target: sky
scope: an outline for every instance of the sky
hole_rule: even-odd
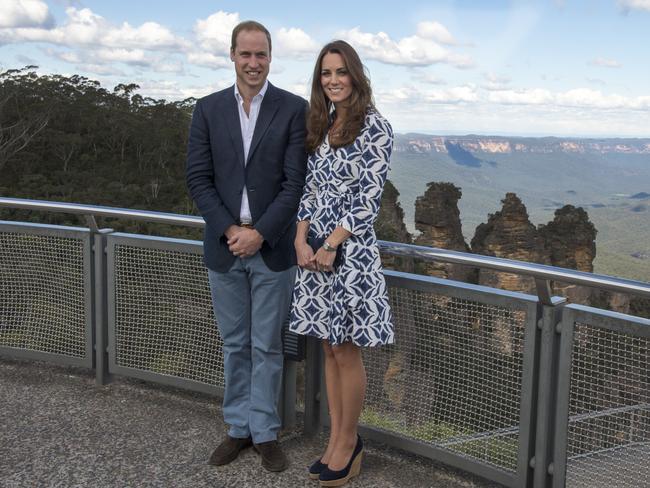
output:
[[[137,83],[143,96],[173,100],[204,96],[234,83],[234,68],[228,56],[231,30],[239,21],[253,19],[262,22],[271,31],[273,42],[270,82],[307,98],[317,51],[331,39],[345,39],[357,49],[370,75],[377,108],[391,122],[396,132],[407,133],[590,137],[650,137],[650,0],[444,1],[384,0],[335,2],[160,0],[123,1],[43,0],[0,0],[0,71],[35,64],[41,74],[79,74],[98,81],[109,90],[120,83]]]

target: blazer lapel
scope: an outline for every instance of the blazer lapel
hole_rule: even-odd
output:
[[[244,161],[244,156],[243,141],[241,131],[241,126],[239,118],[239,110],[237,105],[237,101],[234,95],[234,85],[226,98],[226,105],[223,113],[225,120],[232,142],[234,148],[239,160],[243,167]]]
[[[259,114],[256,123],[248,155],[247,166],[258,145],[268,128],[279,107],[279,97],[274,86],[269,83],[268,86],[267,91],[262,101]]]

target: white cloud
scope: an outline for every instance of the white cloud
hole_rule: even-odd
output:
[[[190,44],[183,39],[174,35],[169,29],[154,22],[146,22],[138,27],[133,27],[125,21],[120,28],[110,28],[102,38],[101,43],[108,46],[139,47],[151,50],[177,50],[185,47]]]
[[[534,89],[506,90],[495,91],[488,94],[487,100],[494,103],[510,105],[510,104],[519,105],[538,105],[549,104],[554,101],[553,95],[550,91],[545,89],[533,88]]]
[[[309,100],[310,92],[311,87],[308,80],[304,79],[293,83],[291,83],[284,88],[291,92],[304,98]]]
[[[57,51],[53,49],[46,49],[45,52],[48,55],[69,63],[80,63],[82,60],[78,52],[70,51]]]
[[[479,97],[475,86],[471,85],[464,86],[452,87],[448,89],[442,90],[429,91],[424,97],[425,101],[433,103],[451,103],[455,104],[463,102],[475,102],[479,100]]]
[[[448,83],[439,77],[427,72],[414,68],[413,71],[413,75],[412,80],[422,83],[434,85],[444,85]]]
[[[443,44],[452,45],[458,44],[446,27],[439,23],[434,21],[418,22],[417,29],[417,35],[422,38],[432,39]]]
[[[240,22],[239,13],[229,13],[222,11],[218,11],[207,18],[198,20],[195,24],[194,32],[201,47],[217,55],[228,56],[230,51],[231,35],[233,28]]]
[[[511,80],[509,77],[505,76],[500,76],[492,72],[489,72],[484,74],[484,76],[489,82],[506,84],[510,82]]]
[[[541,105],[600,110],[650,110],[650,96],[628,97],[616,94],[605,94],[598,90],[587,88],[578,88],[569,90],[565,92],[554,93],[546,89],[534,88],[532,89],[510,90],[497,91],[489,93],[486,100],[493,103],[509,105]]]
[[[125,76],[125,73],[121,70],[117,69],[114,67],[102,64],[86,63],[82,64],[78,64],[75,68],[83,72],[91,73],[100,75],[117,76]]]
[[[617,61],[616,60],[599,57],[597,57],[589,62],[590,65],[605,67],[612,68],[620,68],[621,64]]]
[[[622,111],[650,111],[650,96],[628,97],[617,94],[608,94],[589,88],[577,88],[561,92],[555,92],[542,88],[526,88],[522,89],[506,88],[491,90],[485,87],[479,88],[473,84],[436,89],[432,89],[421,86],[407,85],[390,90],[381,91],[376,94],[378,102],[408,109],[418,110],[431,104],[452,106],[459,105],[478,107],[487,107],[504,106],[521,106],[538,107],[550,110],[566,109],[577,109],[590,112],[605,110]],[[497,80],[501,78],[489,74],[485,76]]]
[[[187,56],[188,62],[195,65],[205,67],[218,69],[222,68],[226,68],[231,67],[232,63],[229,57],[221,56],[215,56],[214,54],[206,52],[190,52]]]
[[[411,104],[419,106],[429,104],[447,104],[452,105],[462,103],[467,103],[476,102],[480,99],[475,85],[466,85],[441,89],[433,89],[425,90],[412,86],[405,86],[391,90],[379,92],[376,97],[380,103],[395,104],[403,105],[406,104]]]
[[[379,61],[388,64],[414,66],[426,66],[437,63],[446,63],[462,68],[471,67],[473,63],[470,57],[452,53],[431,39],[415,36],[405,37],[395,42],[388,34],[381,32],[375,34],[362,32],[358,26],[350,30],[337,33],[337,37],[348,40],[359,52],[362,57]]]
[[[320,47],[318,43],[314,40],[305,32],[301,29],[297,28],[281,28],[275,35],[273,39],[279,55],[283,57],[295,57],[301,59],[313,59],[319,51]],[[274,47],[274,53],[276,50]]]
[[[100,49],[95,52],[96,59],[107,62],[119,62],[142,66],[149,66],[153,61],[144,50],[140,49]]]
[[[177,100],[181,100],[192,97],[199,98],[232,85],[232,80],[220,80],[208,85],[192,86],[182,86],[176,81],[171,81],[163,80],[157,81],[145,80],[136,82],[140,87],[138,91],[142,96],[156,99]]]
[[[7,42],[44,42],[67,46],[99,46],[109,48],[134,48],[152,50],[178,51],[186,48],[190,45],[186,40],[173,34],[169,29],[154,22],[147,22],[136,28],[125,22],[119,27],[111,24],[99,15],[86,8],[80,9],[70,7],[65,10],[68,17],[67,21],[63,26],[54,28],[37,28],[25,27],[0,29],[0,41]]]
[[[396,132],[456,133],[461,134],[475,133],[484,134],[510,134],[544,136],[612,137],[613,136],[646,137],[649,113],[637,111],[611,111],[605,115],[599,110],[540,105],[534,106],[508,105],[496,105],[488,103],[471,104],[441,105],[432,110],[432,106],[420,105],[397,104],[389,106],[379,106],[379,110],[388,118]]]
[[[0,10],[0,28],[46,27],[52,25],[54,21],[49,11],[47,4],[41,0],[2,0],[2,7]]]
[[[125,49],[121,48],[115,49],[102,48],[74,51],[59,51],[52,49],[44,49],[45,54],[68,63],[75,64],[81,69],[89,67],[88,71],[99,74],[116,74],[123,73],[112,65],[116,63],[123,63],[128,65],[149,68],[156,72],[181,74],[185,72],[181,61],[173,58],[165,57],[159,54],[155,55],[140,49]]]
[[[619,0],[618,3],[620,7],[624,10],[636,10],[634,9],[641,10],[650,11],[650,0]]]
[[[586,77],[586,81],[587,81],[594,84],[601,85],[603,86],[607,84],[604,80],[597,78]]]
[[[484,74],[484,76],[487,80],[487,84],[483,85],[483,88],[489,91],[493,91],[508,90],[509,88],[510,78],[503,76],[496,75],[495,73],[489,72]]]
[[[178,61],[170,61],[158,60],[150,64],[154,72],[162,73],[184,74],[184,66],[182,62]]]
[[[614,94],[610,95],[606,95],[599,91],[587,88],[577,88],[556,95],[556,101],[558,105],[574,107],[588,107],[602,109],[611,109],[630,108],[634,101],[633,99]]]
[[[286,67],[285,66],[280,64],[275,60],[274,59],[270,66],[270,74],[273,75],[278,75],[285,72],[286,71]]]

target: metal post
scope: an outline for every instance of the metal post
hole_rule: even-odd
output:
[[[94,264],[93,268],[94,280],[94,316],[95,320],[94,347],[94,360],[96,375],[96,384],[99,386],[107,384],[110,380],[108,365],[108,344],[107,291],[106,242],[106,235],[114,231],[111,229],[103,229],[94,234]]]
[[[289,359],[285,359],[284,364],[282,386],[282,395],[280,403],[280,408],[281,420],[283,429],[293,429],[296,424],[296,395],[297,363],[294,361]]]
[[[558,376],[558,364],[560,336],[557,327],[561,320],[563,306],[566,302],[565,298],[554,297],[549,305],[540,305],[538,325],[540,332],[540,345],[538,369],[537,414],[534,457],[530,461],[530,466],[533,470],[533,487],[538,488],[547,488],[551,486],[553,478],[553,468],[552,464],[554,427],[556,412],[556,400]]]
[[[316,435],[320,430],[322,426],[321,413],[321,406],[322,394],[321,390],[322,366],[322,348],[319,339],[312,337],[308,337],[306,343],[305,385],[304,390],[305,403],[304,424],[304,435],[309,436]]]
[[[567,447],[569,423],[570,384],[571,378],[572,356],[574,337],[574,317],[567,308],[563,314],[562,321],[558,326],[558,331],[561,335],[558,370],[559,374],[557,387],[555,429],[553,460],[553,488],[564,488],[566,481]]]

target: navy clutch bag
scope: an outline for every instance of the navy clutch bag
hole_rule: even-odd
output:
[[[326,239],[324,236],[319,238],[311,236],[308,236],[307,240],[307,244],[311,247],[315,254],[321,247],[322,247]],[[342,245],[338,245],[336,252],[336,256],[333,265],[334,268],[337,268],[342,262]]]

